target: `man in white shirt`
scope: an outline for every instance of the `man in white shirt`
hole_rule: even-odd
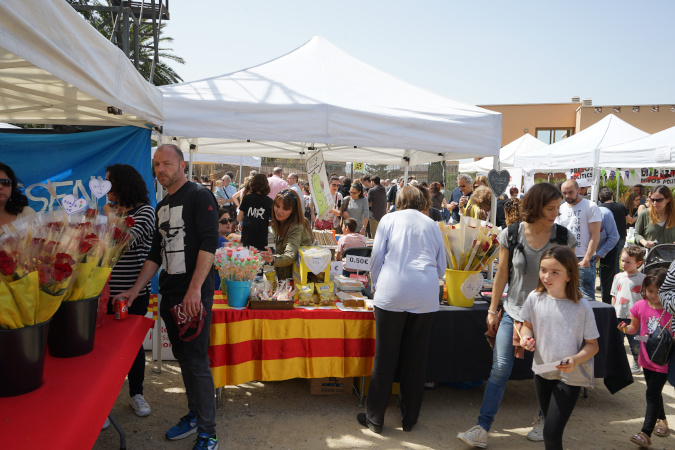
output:
[[[236,205],[232,197],[236,194],[237,190],[231,183],[231,177],[225,174],[222,178],[224,195],[221,202],[219,198],[219,205],[223,206]]]
[[[297,194],[301,201],[303,207],[307,207],[305,200],[304,195],[298,184],[298,175],[294,173],[290,173],[287,178],[287,182],[290,188]],[[303,213],[304,216],[304,210]]]
[[[282,190],[287,188],[288,186],[287,182],[282,179],[283,169],[279,167],[275,167],[272,171],[273,175],[267,179],[270,187],[269,197],[274,200],[277,194]]]
[[[597,205],[580,196],[578,183],[572,179],[562,183],[561,190],[566,201],[560,206],[560,214],[555,222],[564,226],[575,235],[577,242],[575,253],[579,261],[580,281],[580,289],[583,295],[593,300],[595,299],[596,265],[595,253],[600,239],[601,219],[601,213]]]

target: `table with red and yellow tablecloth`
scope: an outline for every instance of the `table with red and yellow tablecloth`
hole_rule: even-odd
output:
[[[296,378],[349,377],[371,375],[375,345],[375,328],[373,312],[344,312],[337,309],[309,309],[295,308],[291,310],[235,310],[228,307],[224,298],[217,291],[214,302],[209,353],[215,386],[236,385],[254,380],[272,381]]]

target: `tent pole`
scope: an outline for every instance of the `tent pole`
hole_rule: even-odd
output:
[[[619,170],[621,169],[615,169],[614,173],[616,182],[617,182],[616,195],[615,201],[620,202],[620,186],[621,178],[619,175]]]
[[[408,185],[409,162],[410,162],[409,154],[408,150],[405,150],[404,156],[403,158],[405,162],[404,171],[404,185]]]
[[[193,175],[193,155],[194,149],[192,148],[190,148],[189,153],[189,160],[188,177],[188,181],[192,181]]]
[[[240,161],[239,175],[239,179],[238,186],[241,187],[242,181],[242,177],[243,165]]]

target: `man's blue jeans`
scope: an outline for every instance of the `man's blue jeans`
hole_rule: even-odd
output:
[[[583,295],[583,296],[595,301],[596,268],[596,257],[594,256],[590,261],[589,267],[579,267],[580,274],[579,287]],[[578,258],[579,263],[584,258]]]
[[[513,319],[504,311],[502,319],[497,332],[494,348],[493,357],[493,364],[490,376],[485,388],[483,401],[480,410],[480,414],[477,424],[487,431],[489,431],[499,408],[504,392],[506,383],[510,377],[514,363],[513,330]]]

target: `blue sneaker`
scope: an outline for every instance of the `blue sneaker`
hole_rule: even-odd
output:
[[[218,442],[217,437],[214,433],[213,437],[206,433],[199,433],[196,441],[194,447],[193,445],[193,450],[218,450]]]
[[[174,426],[167,431],[166,436],[169,440],[177,440],[186,438],[188,436],[197,432],[196,418],[193,412],[190,411],[189,414],[182,417],[177,425]]]

